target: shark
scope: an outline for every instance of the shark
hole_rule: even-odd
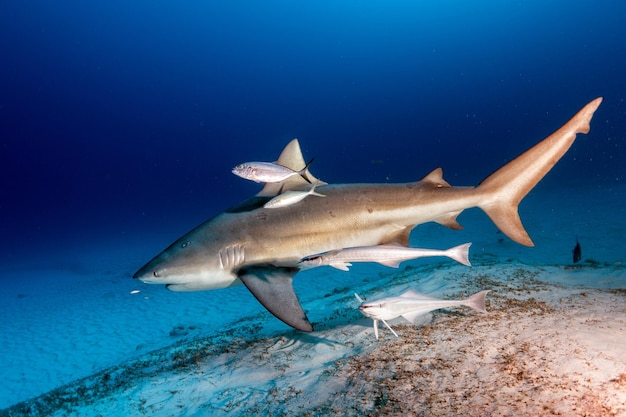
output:
[[[519,203],[551,169],[570,148],[578,134],[588,134],[592,117],[602,101],[601,97],[588,103],[556,131],[488,176],[476,186],[453,187],[444,180],[442,168],[437,168],[418,181],[405,183],[373,183],[328,184],[313,176],[304,160],[298,140],[294,139],[283,149],[276,163],[302,175],[292,175],[279,182],[266,184],[256,195],[213,217],[182,236],[138,270],[132,277],[148,284],[163,284],[168,290],[184,292],[212,290],[243,284],[270,313],[295,329],[310,332],[313,328],[293,288],[293,277],[300,271],[299,260],[310,255],[351,247],[396,244],[409,247],[409,234],[419,224],[435,222],[452,229],[462,229],[456,217],[466,209],[478,207],[483,210],[504,235],[517,243],[530,247],[535,245],[523,226],[518,211]],[[318,184],[317,190],[326,198],[309,198],[284,207],[268,209],[262,206],[284,191],[307,191],[312,183]]]

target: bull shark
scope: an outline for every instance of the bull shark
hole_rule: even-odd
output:
[[[456,218],[465,209],[476,207],[481,208],[504,234],[521,245],[535,246],[519,219],[518,204],[568,150],[579,133],[588,134],[592,117],[602,100],[601,96],[587,104],[558,130],[490,175],[476,187],[453,187],[444,180],[441,167],[436,169],[417,182],[390,184],[328,184],[316,178],[308,171],[297,139],[292,140],[280,154],[276,163],[304,175],[295,175],[276,183],[267,183],[257,195],[206,221],[177,240],[136,272],[133,277],[149,284],[165,284],[167,289],[174,291],[199,291],[223,288],[243,283],[266,309],[283,322],[302,331],[312,331],[313,327],[300,304],[292,285],[294,275],[299,271],[298,261],[309,255],[352,247],[391,244],[398,244],[408,247],[409,235],[415,226],[428,222],[436,222],[452,229],[462,229]],[[319,184],[318,189],[327,198],[310,198],[282,208],[267,209],[262,206],[283,191],[307,191],[309,182]]]

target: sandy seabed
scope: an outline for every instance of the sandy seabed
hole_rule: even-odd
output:
[[[324,295],[324,303],[340,307],[327,310],[315,333],[303,334],[291,330],[267,335],[262,329],[273,317],[248,317],[217,335],[190,339],[103,371],[2,411],[3,416],[62,416],[141,415],[163,416],[268,415],[288,416],[341,415],[410,415],[421,416],[466,415],[470,416],[503,415],[626,416],[626,290],[561,286],[553,282],[583,275],[585,280],[604,279],[625,274],[621,266],[603,267],[589,263],[578,268],[530,267],[514,263],[507,265],[475,265],[470,271],[457,266],[438,271],[419,286],[428,287],[430,282],[444,282],[446,298],[461,298],[483,289],[491,289],[487,297],[488,314],[479,314],[465,308],[436,311],[417,326],[398,319],[390,323],[401,337],[397,338],[382,326],[380,340],[375,340],[371,320],[361,316],[351,292],[338,291]],[[396,294],[412,285],[416,270],[408,268],[395,274],[393,287],[378,288],[379,282],[372,282],[369,294]]]

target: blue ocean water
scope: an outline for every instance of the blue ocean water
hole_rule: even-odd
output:
[[[101,273],[115,283],[125,279],[178,236],[209,217],[255,193],[258,187],[230,174],[233,165],[248,160],[274,160],[287,141],[299,137],[305,157],[316,157],[312,171],[328,182],[400,182],[418,180],[436,167],[444,167],[444,178],[453,185],[475,185],[495,169],[553,131],[590,100],[601,95],[605,99],[594,119],[590,135],[580,139],[539,186],[554,193],[584,187],[612,190],[623,185],[626,174],[626,81],[625,43],[626,3],[614,1],[575,2],[409,1],[382,2],[370,1],[238,1],[220,2],[128,1],[84,2],[66,0],[51,2],[2,1],[0,7],[0,276],[6,297],[21,298],[56,279],[51,270],[70,271],[73,277]]]

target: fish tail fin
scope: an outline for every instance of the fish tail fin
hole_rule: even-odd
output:
[[[481,182],[477,189],[483,197],[483,201],[478,205],[491,219],[501,231],[514,241],[526,246],[534,246],[519,217],[518,206],[521,201],[528,193],[551,169],[572,145],[578,133],[587,134],[590,129],[590,121],[594,113],[602,101],[601,97],[590,102],[584,107],[564,125],[551,135],[527,151],[503,166]]]
[[[315,158],[313,156],[305,166],[304,168],[298,171],[302,178],[308,182],[309,183],[314,185],[315,181],[312,181],[309,177],[310,173],[308,169],[310,165],[311,165]]]
[[[326,195],[316,192],[315,190],[317,186],[322,184],[324,183],[319,182],[315,182],[311,184],[313,185],[309,191],[310,194],[314,196],[322,197],[326,197]]]
[[[471,245],[471,242],[462,244],[455,247],[451,248],[447,251],[450,258],[462,264],[467,266],[471,266],[469,258],[469,249]]]
[[[463,305],[467,306],[479,312],[483,313],[487,313],[485,304],[485,300],[486,294],[491,290],[485,290],[477,293],[471,296],[464,300]]]

